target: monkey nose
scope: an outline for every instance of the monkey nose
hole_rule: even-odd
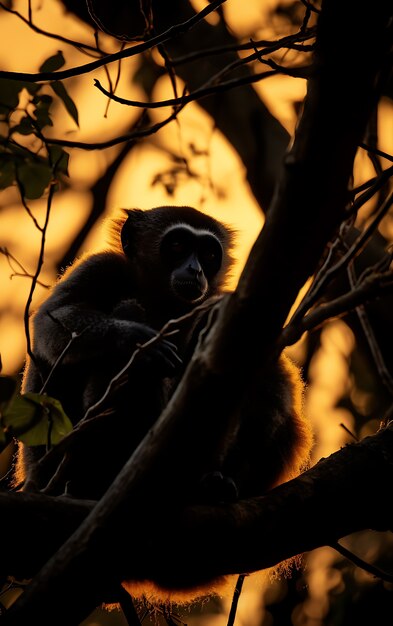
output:
[[[202,269],[200,265],[189,264],[187,268],[188,272],[193,276],[200,276],[202,273]]]

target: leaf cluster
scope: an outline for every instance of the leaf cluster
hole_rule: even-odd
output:
[[[68,175],[68,167],[69,155],[59,145],[50,146],[46,143],[42,132],[45,127],[53,126],[53,105],[56,100],[60,100],[74,121],[78,126],[78,110],[63,84],[59,81],[38,84],[15,80],[0,79],[0,190],[17,185],[23,198],[32,199],[39,199],[51,183],[56,181],[63,175]],[[62,52],[60,51],[43,62],[39,71],[57,71],[65,62]]]
[[[0,451],[6,447],[14,437],[30,446],[46,445],[50,446],[59,442],[66,434],[72,430],[72,424],[63,409],[59,401],[48,396],[36,393],[29,393],[21,394],[17,392],[18,382],[14,377],[0,376]]]

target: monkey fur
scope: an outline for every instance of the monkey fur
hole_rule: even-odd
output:
[[[24,376],[23,391],[39,392],[45,382],[45,393],[59,400],[75,425],[102,396],[111,380],[126,363],[139,345],[153,338],[167,321],[184,315],[203,302],[214,301],[223,292],[231,265],[232,231],[221,223],[190,207],[163,206],[146,211],[136,209],[124,211],[124,215],[114,222],[111,249],[81,259],[66,271],[34,316],[33,329],[33,360],[28,361]],[[245,498],[259,495],[300,473],[308,460],[312,439],[309,425],[301,412],[303,385],[297,368],[284,356],[266,372],[257,372],[249,387],[234,428],[226,442],[215,467],[210,467],[195,491],[190,484],[190,494],[198,493],[199,499],[214,500],[216,488],[218,501],[236,497]],[[57,496],[66,491],[75,497],[96,499],[100,498],[164,408],[191,357],[198,338],[198,332],[206,319],[206,314],[197,316],[169,340],[162,339],[140,354],[120,385],[101,408],[110,410],[110,425],[104,420],[87,431],[89,439],[72,448],[65,477],[48,491]],[[153,601],[185,601],[222,590],[230,576],[201,587],[195,580],[195,588],[186,590],[160,589],[152,582],[128,581],[123,584],[132,596],[148,597]],[[56,467],[50,468],[45,476],[37,474],[37,461],[45,452],[44,447],[28,447],[20,444],[17,465],[18,478],[24,477],[26,488],[42,489],[47,484]],[[69,341],[69,347],[58,364],[58,359]]]

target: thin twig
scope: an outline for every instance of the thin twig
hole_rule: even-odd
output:
[[[383,186],[393,175],[393,166],[391,166],[385,170],[384,170],[380,176],[376,176],[359,185],[351,190],[351,195],[354,197],[365,190],[372,190],[371,196],[379,190],[380,186]],[[374,184],[376,187],[375,189]]]
[[[14,255],[12,255],[6,247],[0,247],[0,254],[3,254],[6,258],[9,265],[13,273],[9,277],[11,281],[15,277],[20,277],[33,279],[33,275],[27,272],[27,271],[22,264]],[[37,283],[45,289],[49,289],[50,286],[38,280],[37,279]],[[12,262],[16,263],[22,272],[16,271],[12,265]]]
[[[369,147],[367,154],[374,168],[377,175],[381,175],[383,170],[380,158],[377,147],[378,145],[378,111],[377,106],[372,113],[368,122],[366,132],[365,142]]]
[[[371,180],[375,180],[363,193],[354,200],[351,207],[349,211],[349,215],[357,214],[361,207],[373,197],[376,193],[380,191],[386,183],[390,181],[390,180],[393,175],[393,166],[383,171],[381,175]]]
[[[270,54],[282,47],[279,43],[273,44],[266,50],[261,51],[257,49],[258,47],[256,42],[251,41],[253,53],[244,57],[235,59],[222,68],[217,72],[211,76],[207,82],[201,87],[204,88],[218,84],[218,80],[227,74],[254,61],[258,60],[262,63],[267,65],[281,73],[293,75],[292,72],[302,68],[297,67],[295,68],[288,68],[279,65],[272,60],[265,58],[265,55]],[[307,76],[303,76],[304,79]]]
[[[139,54],[188,31],[204,19],[208,15],[213,12],[227,0],[214,0],[210,4],[186,21],[172,26],[162,33],[142,43],[113,54],[106,55],[100,59],[80,66],[54,72],[41,72],[35,73],[17,72],[0,70],[0,78],[29,82],[38,82],[56,80],[61,80],[76,76],[83,75],[110,63]]]
[[[120,585],[118,592],[118,597],[117,599],[119,603],[124,616],[127,622],[128,626],[141,626],[141,621],[139,617],[133,602],[132,598],[124,588]]]
[[[389,583],[393,583],[393,575],[365,561],[343,546],[337,542],[332,542],[330,546],[354,564],[367,572],[371,574],[375,577],[385,581]]]
[[[341,316],[371,300],[381,296],[385,293],[393,292],[393,272],[387,272],[382,274],[370,275],[364,280],[350,291],[343,295],[329,302],[323,304],[313,310],[307,315],[299,320],[289,322],[282,332],[279,343],[282,348],[295,343],[300,339],[304,332],[316,329],[329,319]],[[393,392],[393,381],[391,381],[392,385]]]
[[[0,2],[0,8],[4,10],[9,13],[13,14],[30,27],[30,29],[39,34],[49,38],[55,39],[62,42],[66,44],[74,47],[83,52],[85,50],[92,52],[98,53],[102,55],[107,55],[108,53],[101,49],[84,43],[73,40],[55,33],[49,32],[35,25],[31,20],[26,18],[22,14],[15,10],[7,6],[2,2]]]
[[[48,384],[53,375],[57,369],[64,359],[67,353],[71,347],[74,341],[82,335],[90,326],[86,326],[82,331],[78,332],[72,332],[71,337],[62,351],[56,360],[50,371],[41,388],[38,394],[44,394]],[[50,313],[48,311],[48,316],[52,317]]]
[[[331,267],[319,277],[317,281],[314,281],[308,292],[291,319],[296,324],[304,314],[316,301],[322,291],[343,268],[348,266],[349,262],[359,254],[376,229],[381,220],[387,213],[393,203],[393,192],[391,192],[374,216],[367,228],[363,231],[350,248],[341,258],[336,264]]]
[[[232,600],[232,602],[228,618],[227,626],[233,626],[235,621],[238,604],[246,574],[242,574],[238,576]]]
[[[386,364],[371,324],[363,304],[356,307],[356,313],[363,330],[366,339],[379,375],[382,382],[391,395],[393,395],[393,379]],[[347,268],[348,277],[351,287],[354,285],[356,279],[353,264]],[[393,274],[390,272],[391,280],[391,286],[393,283]]]
[[[100,409],[110,394],[114,386],[124,375],[128,371],[139,354],[159,342],[166,337],[170,336],[178,332],[178,326],[183,322],[193,317],[198,312],[211,307],[211,303],[207,301],[193,309],[184,315],[178,318],[169,320],[157,333],[156,335],[144,343],[137,346],[136,350],[132,354],[128,361],[114,377],[110,381],[104,393],[98,401],[94,405],[90,406],[81,420],[81,422],[88,420],[91,415]]]
[[[89,408],[81,420],[76,423],[73,430],[69,433],[57,444],[42,457],[38,462],[38,472],[42,474],[46,467],[52,463],[53,459],[63,454],[63,458],[45,488],[41,489],[43,493],[49,493],[55,485],[57,485],[62,477],[68,464],[68,459],[66,453],[72,443],[85,433],[85,431],[91,428],[92,424],[107,418],[112,412],[108,411],[91,416],[93,412],[97,413],[109,395],[116,382],[119,381],[132,365],[135,359],[138,354],[166,336],[170,336],[178,331],[177,326],[183,322],[191,318],[198,312],[211,308],[211,302],[206,301],[179,318],[169,320],[153,338],[138,347],[132,354],[126,365],[111,379],[102,397],[93,405]],[[216,304],[221,300],[217,299]],[[61,356],[64,356],[64,349]],[[174,330],[170,329],[174,326]]]
[[[310,66],[301,66],[293,68],[286,68],[279,66],[272,61],[267,60],[263,61],[268,65],[275,66],[273,70],[243,76],[218,83],[212,84],[213,80],[217,79],[223,72],[219,72],[204,85],[190,93],[177,98],[171,98],[159,101],[152,102],[132,100],[117,96],[113,96],[103,87],[98,79],[94,79],[94,84],[103,94],[121,104],[134,107],[150,109],[154,109],[169,106],[184,105],[193,101],[202,99],[210,95],[230,90],[245,85],[251,84],[281,73],[293,77],[306,79],[309,76]]]
[[[142,35],[138,36],[130,37],[125,34],[115,33],[110,30],[102,21],[97,14],[93,5],[92,0],[85,0],[89,15],[91,19],[99,30],[105,33],[118,40],[122,40],[123,43],[135,41],[144,41],[148,32],[147,28]]]
[[[121,143],[136,141],[144,137],[146,137],[156,133],[172,121],[176,119],[179,113],[185,105],[183,105],[176,108],[168,117],[161,121],[146,128],[138,128],[137,130],[118,136],[106,141],[90,143],[86,142],[52,138],[46,138],[47,145],[59,145],[66,147],[78,148],[88,150],[99,150],[115,146]]]
[[[320,14],[321,10],[317,8],[308,0],[300,0],[305,7],[311,11],[314,12],[318,14]]]
[[[315,301],[321,288],[320,283],[325,279],[325,275],[334,256],[339,247],[342,243],[341,231],[338,236],[330,245],[327,257],[316,275],[310,288],[291,318],[291,322],[298,323]],[[393,175],[393,166],[383,171],[380,176],[372,178],[359,188],[352,190],[354,195],[365,188],[365,191],[357,198],[354,201],[347,221],[352,220],[361,207],[377,193],[390,179]],[[345,228],[346,223],[342,224]]]
[[[359,438],[343,423],[340,423],[339,425],[347,434],[351,436],[351,437],[355,442],[359,442]]]
[[[15,177],[16,181],[19,191],[22,204],[25,210],[33,222],[35,227],[38,231],[42,233],[42,228],[33,214],[31,210],[26,201],[24,186],[23,185],[19,178],[17,166],[15,169]]]
[[[174,71],[172,61],[163,44],[158,45],[158,50],[162,57],[164,61],[165,65],[171,84],[174,96],[177,100],[178,96],[179,98],[178,93],[176,79],[176,75]]]
[[[37,284],[44,260],[44,255],[46,239],[46,234],[51,210],[52,202],[55,191],[55,184],[50,184],[47,201],[46,213],[45,217],[44,224],[40,229],[41,235],[41,241],[39,254],[35,273],[32,279],[31,285],[25,307],[24,316],[24,324],[27,346],[27,353],[34,363],[35,359],[31,346],[31,338],[29,324],[30,308],[34,293]]]
[[[303,19],[300,29],[301,32],[306,32],[308,27],[309,22],[311,18],[312,12],[312,5],[308,2],[303,2],[304,5],[306,10]]]
[[[301,43],[295,43],[306,41],[315,37],[316,33],[315,26],[306,33],[297,33],[286,36],[274,42],[267,40],[260,40],[252,41],[241,44],[232,44],[224,46],[217,46],[191,52],[181,56],[176,57],[172,60],[172,64],[176,67],[180,65],[192,62],[207,57],[224,54],[230,52],[237,52],[252,49],[256,47],[263,47],[267,48],[266,53],[270,53],[283,48],[293,49],[306,52],[310,52],[314,50],[314,45],[307,46]]]
[[[90,143],[88,142],[76,141],[46,137],[45,140],[48,145],[59,145],[66,147],[78,148],[88,150],[105,149],[126,142],[135,141],[139,139],[156,133],[162,128],[175,119],[179,113],[192,98],[187,99],[187,96],[183,95],[180,99],[181,105],[164,120],[153,125],[147,128],[142,128],[124,135],[118,136],[106,141]],[[273,70],[262,73],[253,75],[229,81],[220,85],[219,91],[223,91],[235,88],[245,84],[250,84],[277,74],[277,72]],[[202,95],[198,93],[198,97],[204,97],[216,92],[218,88],[212,88],[209,92]],[[110,98],[110,93],[100,86],[100,90]],[[117,96],[111,99],[122,102]],[[153,103],[148,103],[151,108],[156,108]],[[169,107],[174,101],[168,101]],[[95,81],[97,86],[98,81]],[[126,103],[130,104],[128,100]]]
[[[49,145],[60,145],[64,147],[78,148],[88,150],[105,149],[122,143],[140,139],[155,133],[176,118],[181,109],[190,102],[201,99],[208,96],[219,92],[224,92],[245,85],[261,81],[277,74],[278,70],[267,70],[264,72],[252,74],[235,79],[228,80],[216,85],[204,88],[200,88],[188,95],[184,92],[179,98],[174,98],[156,102],[144,102],[125,99],[115,95],[103,87],[98,79],[94,79],[95,86],[107,97],[121,104],[128,106],[143,107],[146,109],[152,109],[179,105],[179,108],[170,115],[164,120],[147,128],[137,130],[127,134],[118,136],[106,141],[98,142],[87,142],[45,137],[45,142]],[[282,68],[282,72],[295,77],[306,78],[309,70],[308,66],[292,69]]]
[[[368,152],[373,153],[390,161],[393,162],[393,155],[392,155],[381,150],[364,142],[360,142],[359,146]]]

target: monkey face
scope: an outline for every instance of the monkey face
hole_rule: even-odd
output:
[[[181,300],[191,303],[197,303],[201,301],[208,295],[210,282],[221,269],[223,253],[222,246],[217,237],[209,231],[196,229],[188,225],[181,224],[171,227],[164,233],[161,244],[160,253],[164,262],[170,273],[170,286],[175,296]]]
[[[126,219],[115,221],[115,244],[120,233],[121,247],[132,273],[133,298],[137,298],[150,313],[160,310],[166,318],[177,317],[209,297],[222,292],[232,260],[230,253],[233,242],[234,232],[213,218],[187,206],[179,207],[163,206],[144,211],[133,209],[125,209]]]

